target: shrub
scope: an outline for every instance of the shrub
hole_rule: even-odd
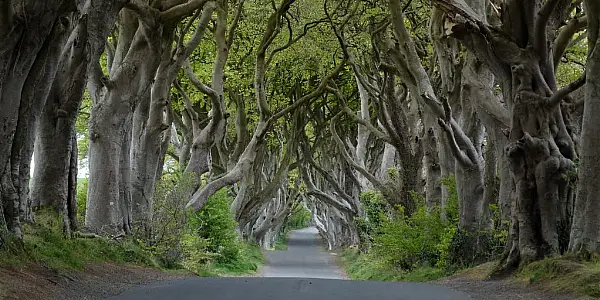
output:
[[[360,245],[363,252],[368,252],[373,241],[374,236],[379,233],[379,230],[384,220],[388,218],[386,214],[387,208],[387,204],[380,193],[372,191],[368,191],[360,194],[360,200],[365,211],[365,216],[357,218],[355,222],[356,222],[361,243]]]
[[[231,197],[228,196],[226,190],[222,189],[212,196],[202,209],[196,213],[189,213],[189,226],[190,230],[201,238],[208,240],[207,250],[212,253],[218,254],[217,261],[222,263],[227,262],[234,261],[239,258],[241,247],[235,229],[237,225],[230,210]]]
[[[164,176],[157,183],[153,200],[153,232],[151,240],[145,242],[160,259],[163,266],[169,268],[176,268],[181,266],[184,258],[184,244],[183,239],[188,229],[187,213],[183,210],[195,186],[195,176],[192,174],[184,174],[182,175],[172,175]]]
[[[459,216],[458,199],[454,177],[450,176],[442,181],[448,189],[449,195],[443,215],[440,207],[427,208],[424,199],[414,192],[412,197],[418,208],[412,215],[408,216],[404,213],[404,207],[400,206],[394,209],[390,218],[385,213],[385,205],[380,195],[374,192],[364,193],[361,197],[367,217],[358,220],[357,224],[360,229],[361,238],[371,242],[373,255],[384,264],[404,270],[411,270],[424,267],[435,267],[447,271],[453,271],[459,268],[469,267],[475,264],[493,259],[502,253],[508,232],[505,224],[500,224],[500,214],[497,206],[491,206],[494,227],[472,232],[468,232],[459,228],[458,221]]]
[[[405,270],[411,270],[420,266],[435,266],[440,256],[440,249],[438,246],[441,242],[443,236],[447,234],[446,229],[447,224],[441,219],[439,212],[437,208],[429,213],[425,206],[419,206],[417,210],[409,217],[405,217],[402,208],[397,211],[394,219],[384,220],[381,226],[381,232],[375,237],[373,247],[373,252],[385,262]]]
[[[164,267],[173,268],[183,267],[202,276],[219,276],[223,274],[237,274],[255,271],[263,257],[259,249],[254,246],[243,243],[240,239],[236,230],[237,225],[230,210],[232,198],[225,189],[219,191],[209,199],[202,209],[196,212],[184,209],[196,186],[194,174],[175,174],[166,174],[158,183],[154,197],[153,238],[146,244],[160,259],[161,263]]]

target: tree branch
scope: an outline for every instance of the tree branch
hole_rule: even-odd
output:
[[[549,98],[549,101],[548,101],[551,106],[555,106],[559,105],[562,100],[571,93],[584,85],[586,81],[586,72],[583,72],[581,76],[579,78],[568,85],[562,88]]]
[[[314,196],[320,199],[324,202],[340,210],[350,212],[356,215],[356,212],[349,204],[340,202],[333,197],[323,192],[316,187],[313,182],[308,173],[307,168],[300,168],[301,173],[305,183],[307,187],[307,194]]]
[[[214,1],[204,6],[202,10],[202,14],[199,20],[193,35],[185,46],[180,45],[176,55],[176,62],[172,64],[175,66],[182,64],[186,65],[186,71],[188,70],[187,66],[190,66],[188,58],[191,53],[195,50],[200,43],[204,36],[209,22],[211,20],[213,12],[215,8]],[[186,62],[182,62],[182,60],[187,60]]]
[[[288,48],[297,42],[302,38],[307,35],[308,31],[321,23],[323,23],[326,19],[322,19],[305,24],[303,32],[296,37],[292,37],[293,33],[289,19],[286,18],[289,32],[288,41],[286,44],[274,50],[270,53],[265,65],[269,66],[275,55],[276,54]]]
[[[160,11],[145,4],[131,1],[125,4],[125,8],[129,9],[137,15],[139,19],[149,27],[152,28],[154,24],[156,24],[157,20],[160,15]]]
[[[543,6],[538,13],[537,18],[535,22],[534,29],[534,48],[539,56],[541,62],[545,63],[547,60],[548,51],[547,50],[547,27],[550,17],[556,8],[560,0],[547,0]]]
[[[587,25],[587,16],[578,18],[578,17],[571,19],[568,24],[561,29],[554,43],[553,49],[554,51],[554,56],[553,58],[554,62],[555,70],[558,70],[558,65],[567,48],[568,48],[573,37],[576,33],[584,29]]]
[[[245,0],[239,0],[236,9],[231,25],[228,32],[226,44],[229,49],[233,44],[234,40],[235,29],[236,31],[238,24],[241,17]]]
[[[457,132],[461,140],[462,144],[467,146],[467,148],[474,148],[471,141],[462,132],[455,123],[452,117],[452,114],[450,106],[447,100],[443,99],[444,114],[444,118],[438,118],[438,122],[441,127],[446,134],[452,151],[454,156],[459,163],[464,167],[474,168],[476,165],[475,161],[471,159],[471,157],[463,152],[458,145],[455,135]]]
[[[174,85],[182,97],[183,98],[184,106],[192,120],[193,121],[197,123],[199,122],[199,117],[197,113],[194,109],[190,99],[185,91],[177,81],[174,81]]]
[[[307,102],[323,93],[325,90],[329,81],[334,77],[338,75],[343,69],[346,63],[346,58],[339,63],[333,71],[324,78],[322,80],[318,87],[310,93],[302,97],[289,106],[275,114],[269,118],[268,122],[273,122],[278,119],[284,116]]]
[[[335,94],[340,101],[343,107],[344,112],[349,116],[356,122],[364,126],[375,135],[387,143],[392,144],[391,138],[387,135],[379,130],[368,121],[363,119],[359,117],[348,107],[347,102],[344,96],[339,89],[328,86],[326,90],[331,92]]]
[[[194,87],[198,89],[198,90],[211,98],[218,97],[218,96],[215,90],[201,82],[197,76],[195,75],[190,63],[189,60],[186,60],[183,65],[185,74],[188,78]]]
[[[192,12],[203,7],[209,0],[190,0],[190,1],[173,7],[165,11],[160,14],[161,18],[166,21],[171,21],[178,20],[188,15]]]
[[[333,118],[330,124],[330,131],[336,144],[337,144],[340,151],[345,160],[354,168],[366,178],[379,190],[383,193],[387,195],[387,188],[374,176],[364,168],[355,162],[348,153],[343,142],[339,136],[335,127],[337,121],[341,115],[341,111]]]
[[[340,196],[345,199],[349,203],[353,203],[353,198],[345,192],[339,184],[334,178],[331,174],[324,169],[315,162],[312,156],[314,152],[308,147],[307,142],[302,143],[303,155],[303,159],[305,160],[323,176]],[[308,139],[304,135],[305,140]]]

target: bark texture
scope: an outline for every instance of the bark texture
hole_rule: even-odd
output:
[[[600,253],[600,183],[599,179],[600,163],[600,120],[598,116],[600,112],[600,4],[596,1],[585,1],[588,22],[588,39],[589,55],[586,70],[585,99],[583,120],[580,145],[579,146],[580,156],[578,175],[578,182],[570,241],[569,250],[573,252],[592,253]]]

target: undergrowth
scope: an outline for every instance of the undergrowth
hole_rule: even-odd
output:
[[[546,258],[546,259],[534,262],[524,267],[516,276],[517,280],[543,287],[543,288],[557,292],[574,293],[578,295],[592,297],[595,299],[600,299],[600,261],[580,261],[577,257],[567,255],[560,257]]]
[[[280,251],[287,251],[288,247],[287,245],[288,239],[288,232],[282,231],[278,234],[278,235],[274,245],[274,249]]]
[[[449,194],[444,211],[439,207],[427,207],[423,198],[415,193],[411,194],[416,208],[411,214],[406,213],[404,207],[400,206],[390,209],[380,193],[370,192],[361,194],[361,201],[365,209],[366,216],[357,220],[361,244],[358,249],[348,250],[341,255],[350,276],[355,279],[421,281],[433,280],[452,273],[458,270],[471,267],[494,258],[502,253],[503,245],[507,235],[506,229],[497,221],[499,214],[493,212],[494,228],[469,232],[460,229],[458,222],[458,198],[454,179],[452,175],[442,181],[448,188]]]
[[[52,208],[35,211],[36,222],[23,224],[23,241],[10,237],[0,249],[0,267],[22,267],[31,264],[40,264],[56,270],[83,270],[87,264],[93,263],[110,262],[122,264],[132,264],[169,270],[187,269],[201,276],[213,276],[236,275],[254,273],[263,262],[263,257],[260,247],[243,242],[236,231],[236,224],[230,211],[231,197],[225,189],[215,194],[199,212],[182,210],[188,199],[191,182],[185,175],[180,177],[163,179],[159,182],[154,199],[155,211],[153,222],[154,231],[151,239],[142,234],[127,236],[117,239],[106,237],[85,238],[81,237],[67,238],[63,236],[60,218]],[[85,209],[85,196],[87,180],[80,180],[78,190],[78,207]]]
[[[233,197],[224,189],[218,191],[198,212],[186,211],[182,209],[188,201],[189,191],[194,184],[190,176],[184,174],[175,178],[165,178],[159,182],[154,199],[157,211],[154,216],[154,237],[149,246],[155,254],[159,256],[163,265],[170,266],[183,267],[201,276],[237,275],[254,273],[263,261],[263,257],[259,247],[242,241],[236,230],[237,224],[234,220],[230,207]]]
[[[447,275],[441,268],[427,267],[419,267],[409,271],[403,270],[386,263],[377,258],[372,254],[362,254],[356,249],[347,249],[341,253],[341,263],[351,279],[356,280],[392,281],[398,281],[421,282],[439,279]]]
[[[62,233],[58,217],[49,210],[36,211],[36,224],[24,224],[23,229],[24,234],[22,242],[12,237],[0,252],[0,264],[9,267],[21,267],[33,263],[38,263],[50,268],[60,270],[80,270],[90,263],[98,263],[108,261],[118,263],[124,263],[154,267],[160,267],[154,255],[139,244],[137,240],[131,237],[115,240],[107,238],[65,238]]]

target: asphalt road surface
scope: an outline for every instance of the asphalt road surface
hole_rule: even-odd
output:
[[[192,278],[166,281],[138,287],[108,299],[119,300],[157,300],[161,299],[202,300],[340,300],[465,300],[471,299],[465,294],[441,286],[421,283],[359,281],[344,280],[341,269],[333,264],[331,254],[327,253],[320,244],[319,236],[314,228],[290,232],[287,251],[268,251],[266,264],[259,273],[262,277],[240,278]]]
[[[329,253],[323,250],[322,242],[317,229],[313,227],[304,229],[292,231],[289,234],[287,251],[266,251],[266,263],[260,271],[261,277],[285,277],[308,278],[339,279],[345,279],[343,272],[340,268],[333,263],[333,256]]]

